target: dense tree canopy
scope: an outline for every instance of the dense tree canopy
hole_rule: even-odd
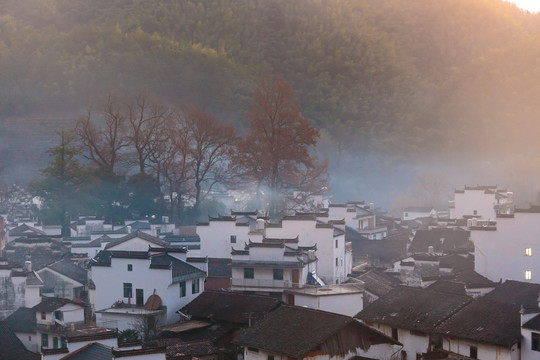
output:
[[[119,93],[149,93],[164,104],[194,103],[213,113],[220,122],[234,125],[240,136],[248,133],[249,121],[244,116],[258,79],[265,74],[280,75],[292,84],[303,115],[321,130],[321,150],[330,160],[329,168],[334,178],[342,177],[343,164],[348,164],[346,173],[359,175],[373,172],[373,165],[390,168],[404,159],[422,162],[445,157],[481,159],[489,155],[503,157],[502,165],[516,160],[535,164],[540,145],[536,140],[538,112],[536,101],[540,96],[540,15],[528,14],[501,0],[297,0],[207,0],[164,1],[108,0],[5,0],[0,3],[0,118],[19,117],[23,123],[36,113],[45,118],[67,118],[92,105],[101,104],[103,95],[115,91]],[[40,153],[27,148],[12,151],[9,137],[5,142],[6,159],[36,156]],[[145,168],[156,164],[149,159]]]

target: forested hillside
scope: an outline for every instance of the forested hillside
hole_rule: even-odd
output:
[[[221,121],[234,124],[241,134],[246,131],[247,123],[244,115],[250,104],[253,89],[259,77],[271,73],[280,75],[292,84],[304,115],[324,131],[319,151],[330,159],[330,168],[336,175],[347,162],[347,172],[372,173],[370,166],[384,159],[387,167],[404,160],[445,162],[454,159],[496,157],[534,161],[539,155],[537,101],[540,97],[540,16],[522,12],[512,5],[498,0],[210,0],[206,1],[110,0],[3,0],[0,4],[0,119],[12,118],[77,116],[87,108],[100,103],[109,92],[128,93],[150,93],[172,104],[197,103],[214,112]]]

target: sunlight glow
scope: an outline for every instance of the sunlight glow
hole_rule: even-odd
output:
[[[535,13],[540,11],[540,0],[504,0],[511,3],[513,3],[520,8],[524,10],[531,11],[529,12]]]

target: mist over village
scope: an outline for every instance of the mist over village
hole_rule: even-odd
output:
[[[540,360],[540,110],[540,3],[526,0],[93,0],[1,0],[0,9],[0,360],[132,360],[435,360]]]

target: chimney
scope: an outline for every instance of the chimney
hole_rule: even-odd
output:
[[[434,255],[434,247],[432,246],[428,246],[428,252],[430,255]]]
[[[264,230],[265,228],[265,220],[260,218],[258,218],[256,224],[256,230]]]
[[[26,272],[31,272],[32,270],[32,262],[30,260],[26,260],[25,263],[25,268]]]

